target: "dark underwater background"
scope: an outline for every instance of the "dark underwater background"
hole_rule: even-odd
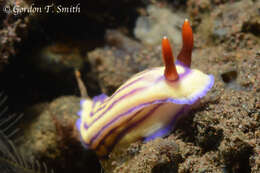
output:
[[[29,173],[37,172],[74,173],[128,172],[141,173],[204,173],[208,172],[221,173],[260,173],[260,31],[260,0],[123,0],[119,1],[105,0],[64,2],[60,0],[48,1],[22,0],[1,0],[0,5],[0,162],[0,173]],[[112,152],[108,159],[102,160],[97,157],[94,152],[86,149],[81,145],[78,132],[75,127],[82,91],[76,80],[82,80],[90,97],[103,93],[110,95],[130,77],[136,73],[151,67],[162,66],[161,51],[161,39],[166,34],[170,40],[176,58],[182,46],[181,27],[185,18],[189,19],[192,26],[194,37],[194,44],[191,68],[199,69],[205,73],[215,75],[215,84],[211,90],[190,113],[178,122],[174,131],[168,136],[145,143],[137,142],[119,152]],[[75,71],[80,72],[80,77],[75,75]]]

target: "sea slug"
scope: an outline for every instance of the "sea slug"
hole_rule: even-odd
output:
[[[78,113],[80,117],[76,124],[81,136],[82,141],[87,148],[95,150],[98,156],[103,157],[107,155],[115,146],[123,146],[132,142],[139,140],[149,141],[157,137],[166,135],[171,131],[179,116],[193,104],[205,95],[210,90],[214,83],[214,76],[205,74],[197,69],[190,69],[193,44],[193,36],[191,27],[187,18],[183,25],[182,29],[183,47],[175,63],[169,41],[166,36],[162,38],[162,54],[165,67],[158,67],[146,70],[134,75],[115,91],[113,95],[109,97],[104,94],[94,97],[93,100],[89,99],[85,99],[81,101],[81,111]]]

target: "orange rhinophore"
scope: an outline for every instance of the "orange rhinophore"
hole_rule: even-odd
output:
[[[164,75],[167,80],[170,81],[174,81],[178,79],[178,75],[175,64],[174,63],[174,59],[172,51],[168,38],[165,35],[162,40],[162,56],[164,61],[165,67]]]
[[[192,52],[193,44],[193,36],[192,29],[189,23],[188,19],[185,19],[182,29],[182,33],[183,45],[181,51],[178,56],[177,58],[181,63],[187,67],[190,67],[191,63]]]

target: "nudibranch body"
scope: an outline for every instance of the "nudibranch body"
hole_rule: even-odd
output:
[[[98,156],[102,157],[107,155],[115,146],[120,146],[139,140],[149,141],[157,137],[166,135],[170,132],[174,124],[180,115],[199,99],[206,95],[214,83],[214,77],[211,75],[207,75],[196,69],[190,69],[191,57],[191,53],[193,45],[193,37],[191,28],[187,19],[185,20],[182,33],[183,39],[183,47],[175,65],[174,60],[168,39],[165,36],[162,41],[162,50],[165,67],[159,67],[146,70],[135,75],[125,82],[122,86],[117,89],[113,95],[109,97],[104,94],[94,97],[93,100],[87,99],[81,101],[81,105],[82,109],[79,113],[80,118],[78,119],[77,124],[82,140],[86,147],[95,150]]]

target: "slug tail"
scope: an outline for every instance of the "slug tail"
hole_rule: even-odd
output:
[[[88,128],[88,126],[86,124],[82,125],[83,122],[84,124],[83,116],[86,117],[84,116],[90,117],[94,115],[93,111],[94,112],[97,108],[98,109],[101,104],[104,103],[105,99],[109,97],[108,96],[104,94],[100,94],[100,95],[94,97],[92,101],[91,101],[88,99],[82,99],[80,102],[81,109],[80,110],[77,114],[79,117],[76,122],[76,127],[78,130],[80,134],[81,141],[83,145],[85,148],[89,148],[90,147],[86,144],[82,138],[82,130],[87,130]],[[84,109],[85,106],[86,108],[86,104],[89,109]]]

